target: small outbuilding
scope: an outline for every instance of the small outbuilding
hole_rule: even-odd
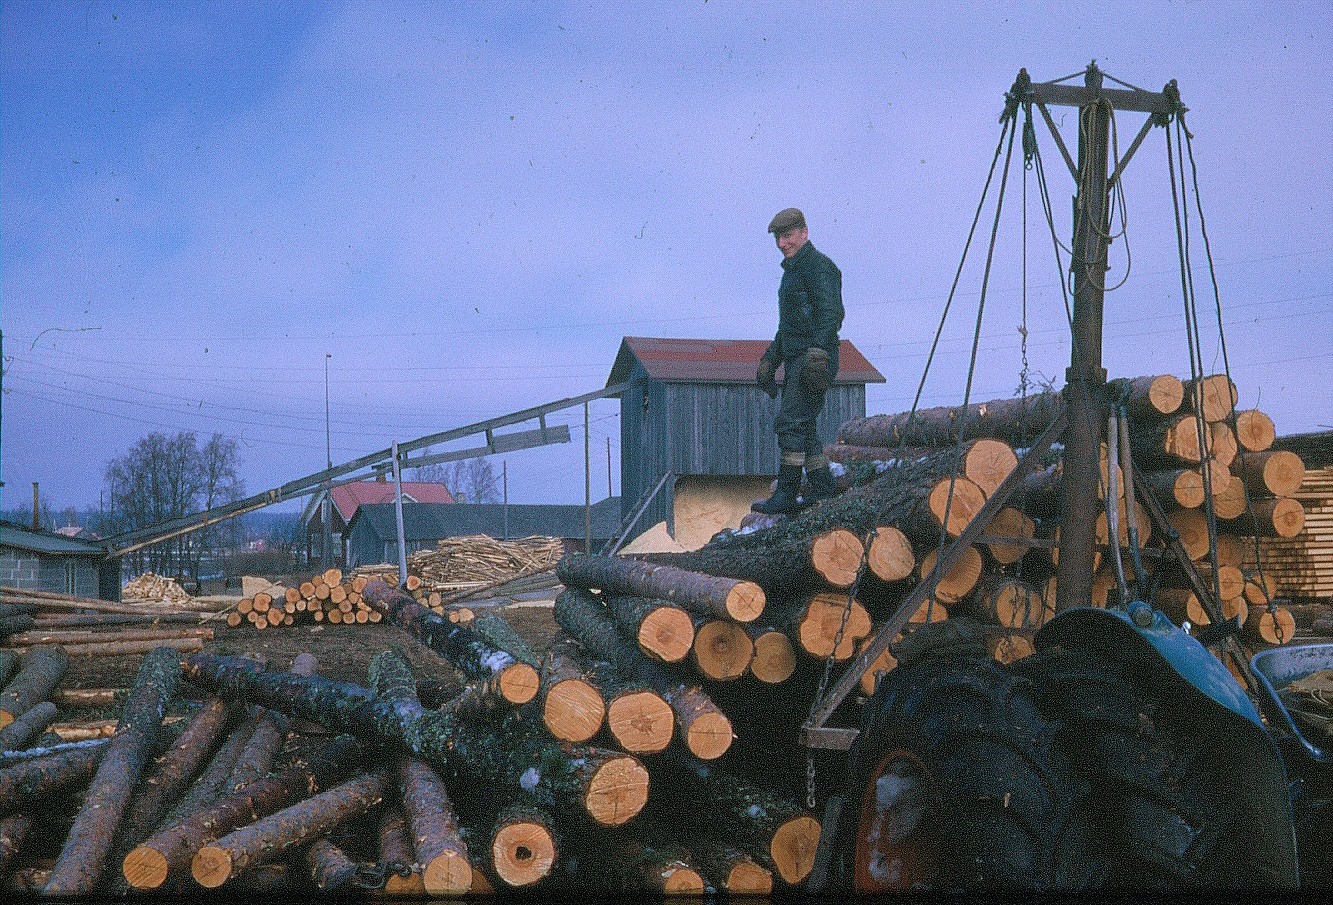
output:
[[[354,481],[334,486],[328,494],[331,501],[330,520],[333,553],[336,560],[347,563],[347,547],[351,523],[361,505],[393,503],[396,493],[396,484],[385,480]],[[322,544],[324,490],[313,494],[302,515],[306,536],[306,560],[318,559]],[[402,485],[404,503],[429,503],[452,504],[455,498],[443,483],[404,481]]]
[[[585,542],[585,507],[577,504],[438,504],[405,502],[403,506],[404,537],[407,552],[432,548],[440,539],[476,535],[513,539],[534,536],[556,537],[563,541],[567,550],[582,550]],[[397,561],[397,531],[394,503],[360,505],[348,531],[348,568],[380,563]],[[610,497],[592,505],[590,512],[592,541],[594,552],[614,534],[620,523],[620,497]]]
[[[8,521],[0,521],[0,585],[108,600],[120,600],[120,564],[118,559],[108,559],[102,546],[50,532],[39,531]]]
[[[769,341],[624,337],[606,386],[630,382],[634,388],[621,393],[621,483],[622,517],[627,518],[668,471],[673,478],[653,498],[631,534],[663,521],[679,543],[693,550],[718,530],[736,525],[753,500],[766,495],[780,462],[772,425],[780,405],[755,384],[755,372]],[[818,436],[826,443],[832,442],[844,421],[866,415],[865,385],[886,380],[849,340],[840,341],[839,370],[825,398],[825,407],[817,421]]]

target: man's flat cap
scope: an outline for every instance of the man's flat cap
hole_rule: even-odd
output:
[[[796,208],[788,208],[777,213],[769,224],[768,231],[775,235],[780,235],[789,229],[806,227],[806,223],[802,212]]]

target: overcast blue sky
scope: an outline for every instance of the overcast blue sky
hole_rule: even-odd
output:
[[[1108,74],[1154,91],[1174,77],[1186,104],[1241,404],[1270,411],[1283,434],[1333,425],[1333,346],[1333,3],[1314,2],[808,3],[269,3],[5,2],[0,6],[0,321],[4,332],[3,505],[28,502],[34,480],[54,506],[96,504],[104,464],[149,430],[219,431],[240,440],[248,489],[258,491],[323,467],[325,353],[333,353],[330,389],[335,462],[399,441],[602,387],[623,335],[767,339],[774,330],[779,255],[763,228],[778,208],[803,207],[815,242],[843,269],[848,337],[890,378],[868,393],[871,413],[908,408],[999,136],[998,112],[1020,66],[1042,81],[1078,72],[1094,57]],[[1129,280],[1107,298],[1106,364],[1112,375],[1189,371],[1162,129],[1154,131],[1126,172]],[[1001,224],[974,399],[1011,395],[1019,380],[1022,170],[1014,168]],[[1038,374],[1060,380],[1069,355],[1057,271],[1029,173],[1028,358]],[[573,444],[507,456],[514,501],[574,502],[583,500],[582,413],[569,412]],[[959,402],[981,275],[974,253],[926,391],[926,405]],[[619,464],[617,404],[593,405],[593,498],[605,495],[607,437]],[[1040,130],[1058,233],[1067,244],[1073,183],[1045,129]],[[1216,321],[1207,316],[1204,362],[1218,370]],[[1196,235],[1197,287],[1211,312],[1211,292]],[[1112,283],[1126,275],[1125,241],[1112,245]],[[1117,121],[1122,150],[1143,120],[1125,113]],[[1074,115],[1057,113],[1071,148],[1077,139]]]

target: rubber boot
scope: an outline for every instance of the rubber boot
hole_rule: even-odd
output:
[[[806,502],[811,503],[821,500],[828,499],[838,495],[839,491],[836,481],[826,461],[823,465],[811,469],[807,468],[806,475],[810,491]]]
[[[781,514],[797,512],[802,506],[799,496],[803,466],[783,463],[780,467],[777,479],[777,488],[770,498],[752,504],[751,510],[765,514]]]

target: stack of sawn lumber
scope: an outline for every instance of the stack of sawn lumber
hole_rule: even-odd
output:
[[[564,552],[562,542],[555,537],[535,536],[513,540],[500,540],[484,534],[439,539],[435,548],[415,551],[407,555],[408,589],[417,599],[433,607],[456,600],[461,600],[513,581],[549,573]],[[359,567],[352,571],[353,577],[380,578],[391,584],[397,584],[398,568],[388,563]]]
[[[122,589],[122,598],[157,602],[164,601],[176,603],[188,603],[191,599],[189,593],[172,578],[161,576],[150,571],[141,574],[125,584]]]
[[[351,624],[377,623],[383,618],[364,601],[362,595],[368,579],[360,575],[345,579],[340,568],[331,568],[292,587],[277,586],[241,599],[226,617],[227,626],[235,628],[247,623],[259,630],[312,623]]]

